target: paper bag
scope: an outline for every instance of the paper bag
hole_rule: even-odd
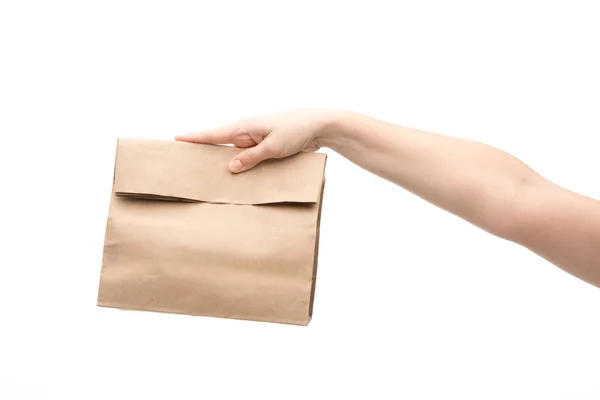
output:
[[[227,168],[228,163],[240,150],[232,147],[196,144],[168,141],[123,138],[118,140],[113,189],[107,226],[98,298],[98,306],[308,325],[312,315],[319,239],[319,226],[326,156],[318,153],[302,153],[285,159],[265,161],[247,172],[232,175]]]

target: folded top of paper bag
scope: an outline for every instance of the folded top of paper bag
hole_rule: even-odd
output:
[[[231,174],[228,169],[228,162],[242,150],[227,146],[203,145],[180,142],[144,139],[120,138],[118,144],[114,188],[116,196],[142,197],[169,200],[197,201],[216,203],[247,204],[296,203],[318,203],[323,179],[325,154],[313,153],[301,153],[293,157],[277,160],[266,160],[251,170],[238,174]]]

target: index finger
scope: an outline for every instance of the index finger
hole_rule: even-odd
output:
[[[236,128],[236,124],[231,124],[225,126],[195,133],[191,133],[183,135],[179,135],[175,136],[175,140],[195,143],[214,144],[231,144]]]

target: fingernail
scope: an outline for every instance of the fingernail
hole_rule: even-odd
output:
[[[234,173],[240,172],[242,170],[243,166],[241,162],[242,161],[235,159],[237,160],[232,160],[229,164],[229,170]]]

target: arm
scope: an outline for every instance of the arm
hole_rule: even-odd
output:
[[[230,165],[231,172],[240,172],[250,168],[266,158],[286,157],[299,151],[328,147],[360,166],[408,190],[429,202],[450,212],[497,236],[521,244],[570,273],[600,288],[600,202],[566,190],[546,180],[515,158],[495,148],[479,143],[401,127],[356,114],[343,112],[303,111],[250,119],[228,127],[178,138],[180,140],[215,143],[232,143],[240,147],[250,147],[235,158]]]
[[[362,167],[399,185],[428,201],[500,237],[519,243],[572,274],[596,286],[600,286],[600,202],[566,190],[546,180],[515,158],[495,148],[479,143],[399,127],[367,118],[351,115],[333,122],[334,129],[324,132],[322,143],[338,152]]]

